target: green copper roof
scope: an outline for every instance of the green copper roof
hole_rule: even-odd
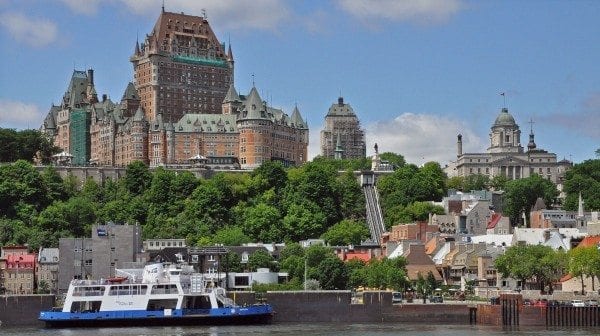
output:
[[[507,108],[502,108],[501,112],[497,117],[495,121],[493,126],[516,126],[516,123],[512,115],[509,113]]]
[[[228,66],[226,60],[211,59],[200,57],[188,56],[184,56],[178,55],[176,56],[172,56],[172,60],[178,62],[182,62],[186,63],[204,65],[209,66],[213,66],[227,68]]]

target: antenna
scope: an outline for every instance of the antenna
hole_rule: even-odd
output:
[[[162,0],[162,11],[164,14],[165,10],[165,0]]]

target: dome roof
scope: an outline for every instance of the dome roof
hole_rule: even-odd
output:
[[[507,108],[502,108],[501,112],[500,113],[497,117],[495,121],[493,126],[516,126],[516,123],[513,116],[509,113]]]

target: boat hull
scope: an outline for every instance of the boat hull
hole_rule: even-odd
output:
[[[181,310],[175,310],[171,313],[166,314],[162,311],[123,311],[101,312],[70,313],[60,312],[42,312],[39,319],[44,322],[48,328],[74,328],[85,327],[89,328],[108,327],[154,326],[163,326],[218,325],[237,325],[268,324],[272,323],[273,313],[272,308],[266,304],[261,306],[241,307],[233,309],[224,308],[218,309],[210,309],[200,313],[196,312],[188,313]]]

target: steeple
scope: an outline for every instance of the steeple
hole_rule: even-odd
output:
[[[534,123],[532,119],[531,119],[529,123],[530,123],[530,128],[529,141],[527,147],[529,151],[533,150],[537,147],[536,146],[534,139],[534,135],[532,127],[533,123]]]
[[[584,202],[582,198],[581,192],[579,192],[578,207],[578,217],[580,218],[584,217],[584,205],[583,207]]]
[[[134,56],[139,56],[141,54],[139,42],[136,38],[135,50],[134,51]]]

